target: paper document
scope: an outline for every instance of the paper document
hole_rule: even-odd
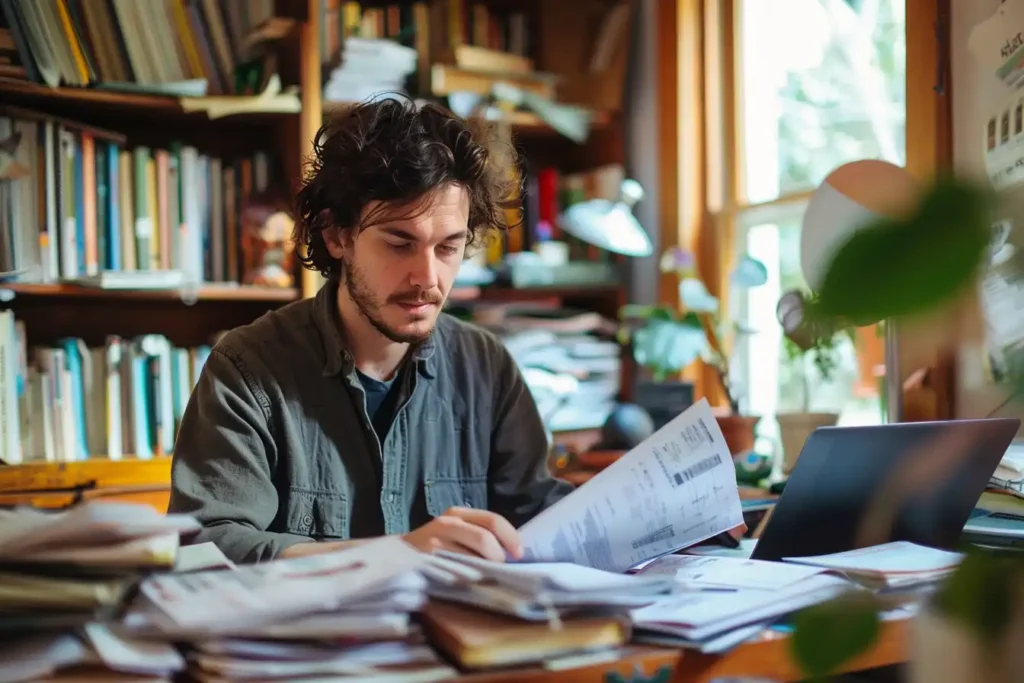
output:
[[[620,573],[646,560],[691,545],[742,524],[743,519],[734,466],[727,446],[707,401],[703,399],[624,455],[580,488],[520,527],[526,561],[568,562]]]
[[[775,590],[784,588],[829,570],[824,568],[730,557],[708,557],[681,555],[670,555],[661,558],[647,566],[640,572],[640,576],[671,576],[679,583],[687,587],[694,587]]]
[[[963,558],[962,554],[923,546],[904,541],[898,541],[855,550],[820,556],[793,558],[783,558],[788,562],[805,564],[843,571],[887,574],[933,572],[949,571],[957,567]]]

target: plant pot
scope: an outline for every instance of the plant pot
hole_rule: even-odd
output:
[[[736,456],[750,452],[754,448],[755,436],[755,429],[761,417],[738,415],[716,415],[716,419],[732,456]]]
[[[652,418],[656,430],[660,428],[693,405],[694,397],[694,385],[690,382],[676,380],[659,382],[651,380],[642,380],[637,384],[633,403],[643,408]]]
[[[780,414],[776,416],[779,426],[783,452],[783,470],[787,475],[791,472],[804,445],[811,433],[820,427],[835,426],[840,416],[836,413],[800,413]]]
[[[1024,680],[1024,648],[1020,647],[1024,640],[1024,605],[1021,605],[1007,630],[995,642],[985,643],[984,636],[971,632],[969,628],[938,613],[930,606],[924,607],[915,617],[910,627],[907,683],[1018,683]]]

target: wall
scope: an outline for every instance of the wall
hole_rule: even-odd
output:
[[[1000,0],[952,0],[950,36],[953,122],[953,159],[957,172],[974,175],[981,179],[985,177],[983,153],[983,126],[986,120],[986,107],[1005,98],[1005,88],[992,73],[981,68],[967,49],[967,41],[974,26],[993,15],[1001,4]],[[961,418],[988,416],[1006,400],[1006,389],[990,384],[985,380],[981,348],[974,346],[965,346],[961,348],[957,371],[956,417]],[[1024,405],[1013,403],[995,414],[1002,416],[1024,416]]]
[[[658,302],[659,271],[657,265],[661,232],[658,218],[659,162],[658,119],[658,49],[655,0],[641,0],[633,3],[631,55],[629,67],[623,116],[626,142],[626,172],[644,187],[645,197],[634,208],[634,214],[649,234],[655,247],[654,255],[648,258],[629,260],[627,291],[629,302],[650,304]]]

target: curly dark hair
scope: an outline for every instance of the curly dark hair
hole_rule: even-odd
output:
[[[396,206],[414,203],[452,182],[469,190],[468,247],[480,242],[480,238],[511,227],[506,209],[519,209],[517,186],[521,189],[519,174],[515,172],[516,154],[511,144],[501,142],[493,125],[478,119],[465,120],[436,104],[416,105],[412,100],[389,98],[350,106],[331,114],[315,136],[307,173],[296,200],[295,242],[307,248],[298,258],[305,268],[316,270],[328,278],[341,274],[341,263],[329,254],[321,233],[326,228],[337,227],[343,230],[360,230],[372,223],[373,216],[361,217],[366,204],[375,200]]]

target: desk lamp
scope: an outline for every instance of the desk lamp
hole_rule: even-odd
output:
[[[636,180],[626,179],[620,184],[620,195],[617,200],[593,199],[579,202],[572,205],[559,217],[559,224],[565,232],[585,242],[610,252],[632,257],[646,257],[653,254],[653,245],[648,235],[632,212],[632,206],[645,196],[641,186]]]
[[[811,196],[803,220],[801,234],[801,269],[808,288],[813,292],[821,286],[828,266],[837,249],[855,232],[881,218],[899,216],[918,198],[919,188],[905,168],[882,160],[859,160],[842,165],[831,172]],[[885,351],[888,418],[890,422],[900,421],[902,387],[899,380],[898,351],[895,325],[885,325],[886,338]],[[783,294],[776,312],[787,337],[796,332],[802,323],[802,294],[792,291]],[[871,277],[871,273],[864,273],[865,278]]]

